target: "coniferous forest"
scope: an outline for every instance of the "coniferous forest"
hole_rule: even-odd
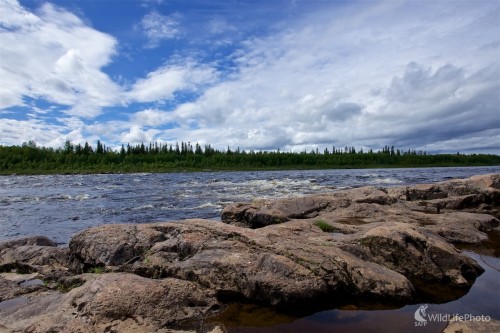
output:
[[[37,146],[32,140],[20,146],[0,146],[0,174],[42,174],[65,173],[113,173],[146,172],[202,171],[213,170],[252,170],[362,168],[395,167],[467,166],[500,165],[500,156],[488,154],[429,154],[424,151],[408,150],[404,151],[387,146],[377,152],[357,150],[353,147],[335,148],[300,152],[260,151],[233,149],[218,150],[209,145],[202,147],[198,144],[183,143],[172,145],[157,143],[134,145],[123,145],[117,151],[103,145],[99,140],[94,147],[88,143],[75,145],[67,141],[63,147],[57,149]]]

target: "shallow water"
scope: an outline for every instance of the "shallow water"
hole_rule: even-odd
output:
[[[470,168],[367,169],[351,170],[271,171],[247,172],[203,172],[199,173],[137,174],[64,175],[16,176],[0,176],[0,240],[31,235],[44,235],[61,244],[67,244],[74,233],[92,226],[111,223],[138,223],[174,220],[189,218],[203,218],[219,220],[222,209],[229,203],[264,198],[277,198],[335,191],[341,189],[367,185],[388,186],[434,182],[455,178],[464,178],[476,174],[500,172],[500,167],[476,167]]]

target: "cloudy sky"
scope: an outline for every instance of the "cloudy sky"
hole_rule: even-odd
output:
[[[500,1],[393,1],[273,0],[55,0],[0,0],[0,145],[17,145],[33,139],[38,145],[60,147],[67,140],[77,143],[101,141],[112,147],[128,143],[181,141],[242,149],[296,151],[315,148],[352,146],[377,150],[385,145],[424,150],[429,152],[500,153]]]

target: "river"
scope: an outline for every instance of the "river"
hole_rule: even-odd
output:
[[[219,220],[223,207],[229,203],[243,201],[250,201],[257,198],[276,198],[316,193],[337,191],[341,189],[367,185],[388,186],[434,182],[456,178],[465,178],[475,174],[496,173],[500,172],[500,167],[476,167],[468,168],[365,169],[235,172],[163,173],[71,175],[0,176],[0,240],[31,235],[44,235],[63,245],[67,244],[71,236],[81,230],[94,226],[111,223],[139,223],[174,220],[189,218],[202,218]]]
[[[500,166],[487,167],[376,169],[322,170],[235,172],[159,173],[70,175],[0,176],[0,240],[33,235],[45,235],[61,245],[67,245],[72,235],[81,230],[94,226],[111,223],[140,223],[175,220],[190,218],[205,218],[217,223],[224,206],[232,202],[249,201],[259,198],[276,198],[337,191],[342,189],[370,185],[385,187],[434,182],[458,178],[465,178],[475,174],[500,173]],[[221,318],[230,332],[329,332],[333,331],[354,332],[440,332],[447,323],[430,321],[426,327],[415,327],[414,312],[419,308],[417,304],[395,309],[350,307],[320,312],[299,319],[251,305],[235,305],[230,318]],[[500,320],[500,261],[498,248],[500,241],[496,234],[495,250],[483,253],[478,249],[468,249],[466,253],[478,261],[486,271],[476,282],[467,295],[457,300],[443,304],[428,304],[428,313],[441,314],[462,314],[485,315]]]

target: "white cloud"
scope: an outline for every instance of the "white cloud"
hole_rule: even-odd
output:
[[[334,11],[328,10],[309,16],[301,22],[268,37],[248,39],[235,57],[239,70],[232,78],[208,88],[198,100],[178,107],[172,115],[181,125],[184,120],[192,125],[192,119],[202,129],[206,129],[204,140],[225,145],[235,143],[244,148],[266,149],[348,145],[380,147],[386,144],[413,147],[484,132],[499,124],[499,98],[495,91],[500,91],[497,26],[491,26],[491,17],[498,13],[498,6],[491,3],[470,4],[460,8],[452,8],[442,3],[428,3],[417,6],[413,3],[364,3],[361,7],[353,5]],[[179,135],[193,138],[192,126]]]
[[[144,16],[141,20],[140,27],[148,39],[147,48],[153,48],[158,47],[160,43],[164,40],[173,39],[178,37],[180,33],[179,22],[180,18],[178,14],[174,14],[169,16],[163,15],[154,10]]]
[[[200,85],[213,82],[216,78],[216,73],[214,69],[208,66],[197,64],[192,61],[187,61],[181,64],[166,65],[148,74],[146,78],[137,80],[127,95],[131,100],[141,102],[148,102],[165,100],[174,98],[174,93],[178,91],[196,91]]]
[[[469,152],[489,153],[494,154],[498,154],[498,142],[500,142],[500,130],[496,129],[475,133],[472,135],[465,135],[462,137],[452,138],[433,143],[428,144],[424,146],[417,146],[416,149],[421,150],[429,150],[439,152],[463,152],[465,146]]]
[[[35,15],[31,13],[24,10],[19,4],[17,0],[3,0],[0,4],[0,12],[4,13],[1,18],[1,26],[2,26],[8,29],[24,28],[29,29],[29,27],[40,23],[40,19]],[[6,12],[10,15],[5,15]]]
[[[24,142],[27,142],[31,140],[35,141],[38,145],[42,146],[61,147],[64,143],[66,139],[66,135],[64,134],[67,130],[66,126],[50,125],[35,119],[24,121],[9,119],[3,119],[0,123],[0,145],[8,145],[15,144],[19,145]]]
[[[147,110],[140,111],[133,114],[131,119],[132,123],[137,124],[143,126],[160,126],[173,121],[172,113],[155,109],[145,109]]]
[[[100,68],[109,63],[116,50],[116,40],[112,37],[88,27],[80,18],[69,12],[47,3],[40,8],[36,15],[24,9],[15,1],[1,2],[0,24],[6,29],[0,29],[0,42],[2,46],[2,59],[0,66],[1,87],[0,92],[0,108],[24,105],[24,97],[42,99],[52,103],[68,106],[67,113],[84,117],[94,117],[100,113],[102,107],[113,105],[120,102],[120,89]]]
[[[140,126],[136,125],[132,125],[127,132],[123,132],[121,136],[120,141],[129,143],[133,145],[142,143],[146,143],[156,141],[155,138],[160,131],[155,129],[151,129],[145,130]]]

